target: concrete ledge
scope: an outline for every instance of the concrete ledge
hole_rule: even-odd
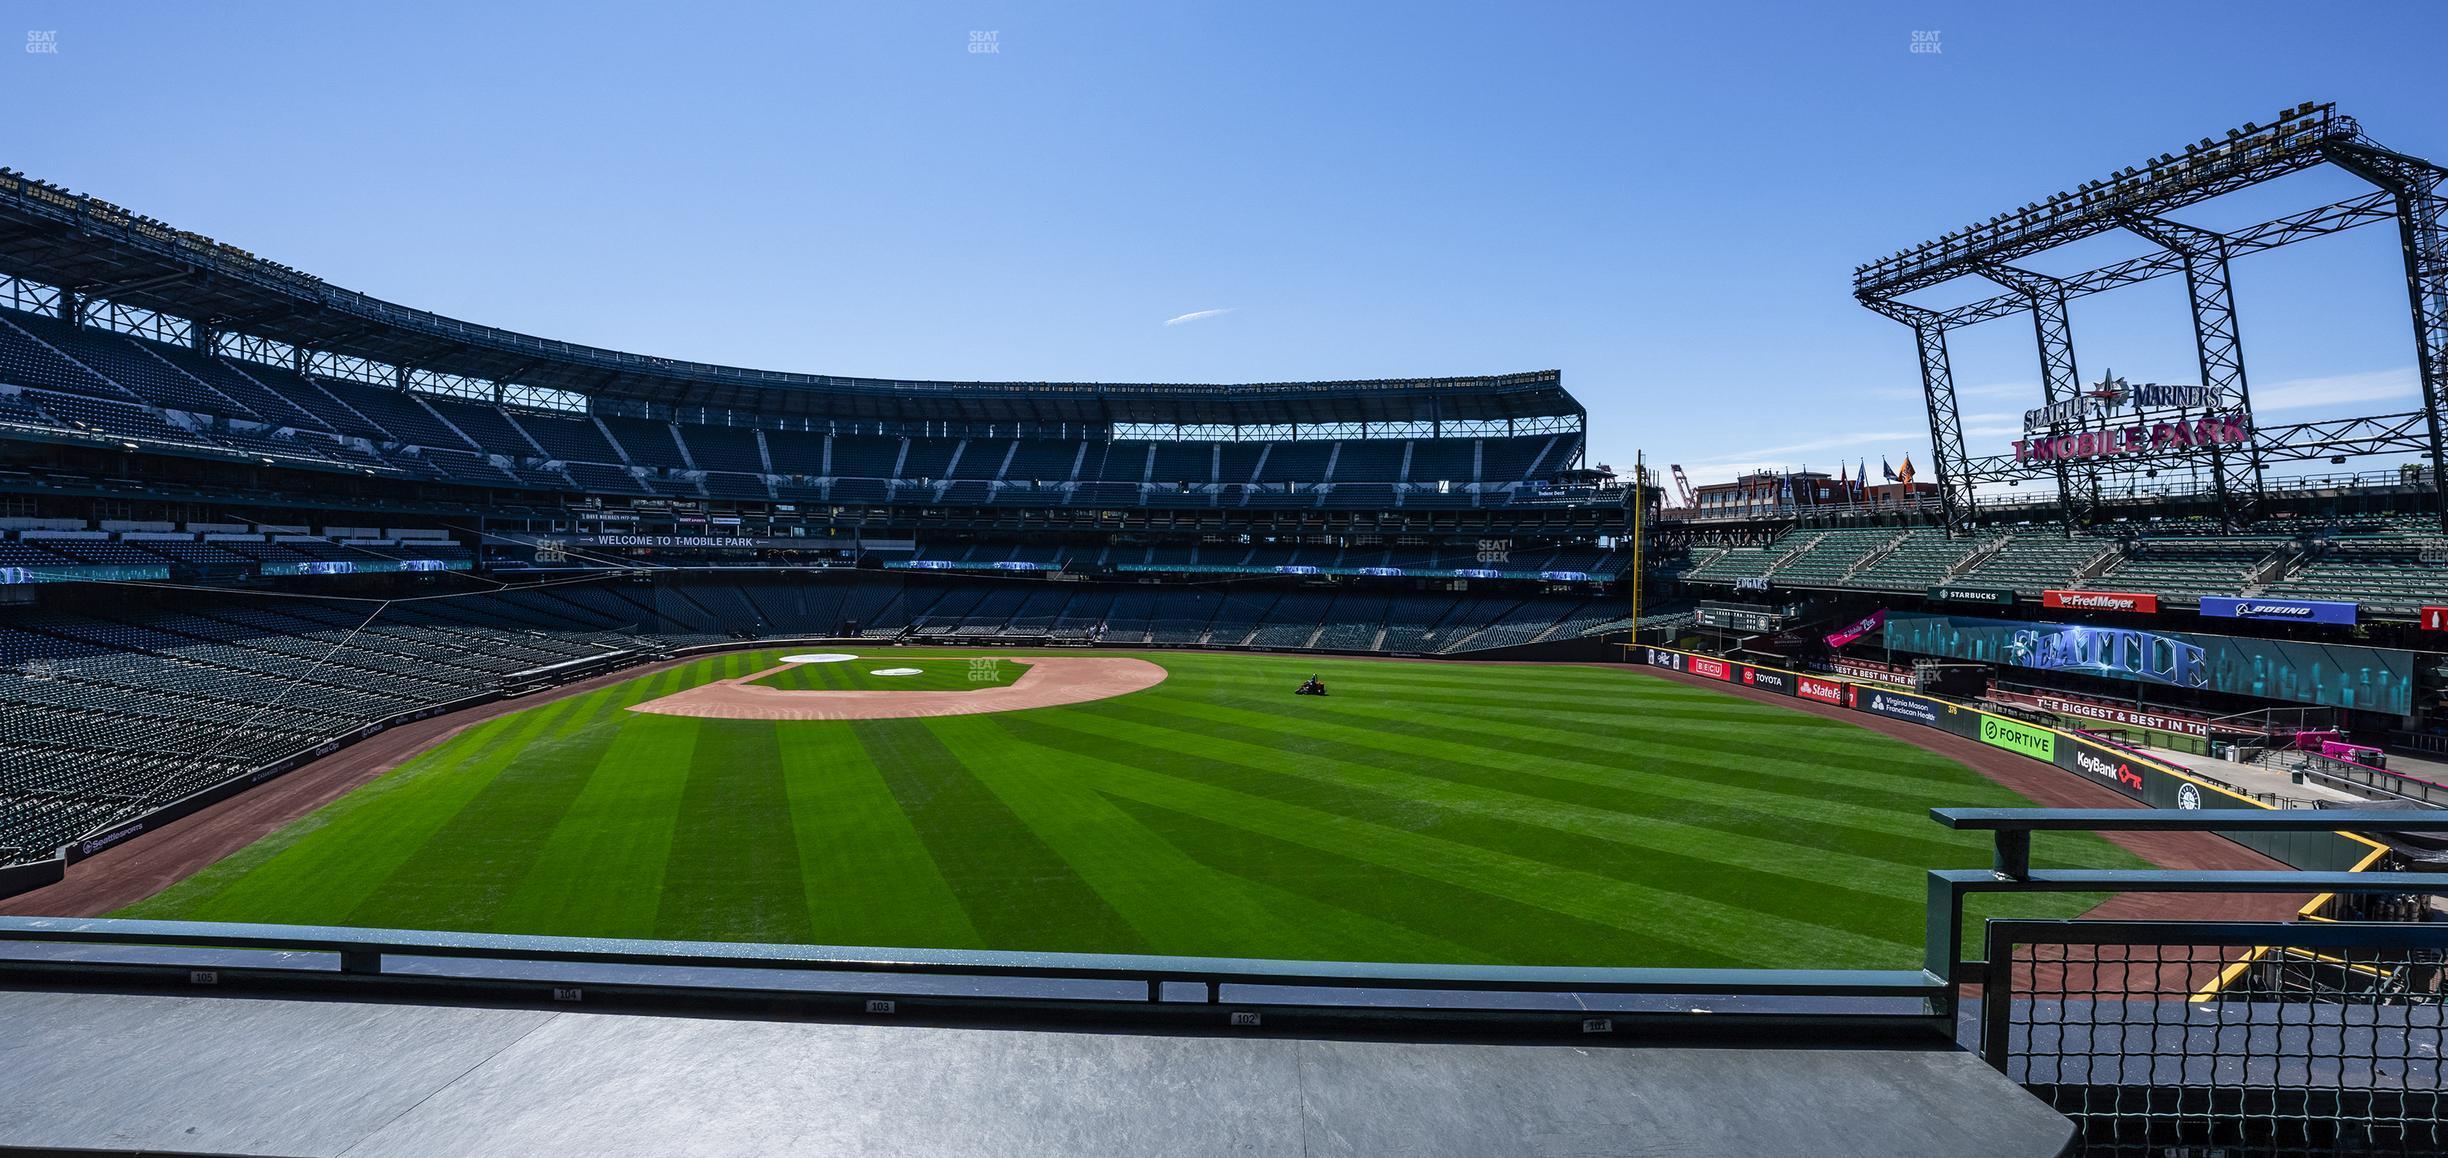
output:
[[[744,1020],[205,996],[0,991],[0,1146],[291,1155],[767,1154],[956,1155],[1511,1155],[1678,1154],[2058,1155],[2071,1138],[2071,1124],[1968,1054],[1945,1050],[1535,1046],[1066,1032]]]

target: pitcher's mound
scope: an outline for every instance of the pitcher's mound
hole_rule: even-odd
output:
[[[1009,685],[970,691],[845,690],[835,691],[786,690],[752,683],[779,668],[706,684],[632,706],[628,710],[644,713],[728,719],[811,720],[864,720],[978,714],[1089,702],[1142,690],[1162,682],[1169,673],[1156,663],[1134,658],[1065,656],[1059,657],[1006,657],[1028,669]]]

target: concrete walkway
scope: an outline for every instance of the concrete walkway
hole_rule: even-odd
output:
[[[2068,1122],[1968,1054],[1948,1049],[1816,1049],[1456,1044],[1112,1034],[746,1020],[257,998],[0,991],[0,1146],[259,1155],[1166,1155],[1170,1156],[1511,1155],[2054,1155],[2072,1136]]]

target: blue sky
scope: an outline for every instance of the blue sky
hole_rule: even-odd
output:
[[[1855,264],[2308,99],[2333,100],[2393,149],[2448,158],[2448,125],[2430,77],[2448,6],[2368,3],[2350,16],[2304,4],[1282,5],[1242,1],[1156,5],[1069,3],[638,5],[21,3],[10,8],[27,31],[56,32],[56,53],[9,53],[0,75],[13,114],[4,163],[382,297],[486,323],[641,352],[788,370],[909,377],[1236,382],[1559,369],[1591,411],[1592,458],[1625,467],[1638,447],[1707,481],[1751,465],[1832,468],[1839,458],[1927,456],[1909,334],[1851,302]],[[2393,235],[2371,228],[2253,259],[2236,269],[2248,364],[2268,421],[2410,403],[2412,355]],[[2181,285],[2169,280],[2078,302],[2073,319],[2086,379],[2109,367],[2134,380],[2196,380]],[[2017,318],[1961,332],[1953,351],[1974,453],[1999,452],[2038,390],[2029,325]],[[2344,174],[2316,171],[2189,214],[2197,224],[2239,224],[2361,192]],[[2033,264],[2066,272],[2140,251],[2130,238],[2103,238]],[[1936,31],[1940,52],[1910,52],[1914,31]]]

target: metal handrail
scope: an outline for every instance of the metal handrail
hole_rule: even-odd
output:
[[[0,917],[0,942],[273,951],[266,959],[226,967],[234,973],[273,977],[315,974],[364,981],[388,975],[402,982],[436,983],[386,969],[387,961],[449,959],[541,964],[747,970],[850,975],[907,975],[1001,979],[1122,981],[1145,985],[1145,997],[1080,998],[982,990],[961,996],[923,995],[933,1002],[1021,1007],[1080,1006],[1183,1010],[1224,1003],[1223,986],[1362,992],[1763,996],[1818,999],[1906,998],[1922,1001],[1920,1015],[1889,1019],[1926,1022],[1951,1018],[1958,984],[1980,980],[1988,962],[1963,960],[1964,901],[1974,894],[2032,892],[2290,893],[2421,893],[2448,890],[2448,879],[2434,874],[2363,871],[2223,871],[2030,868],[2030,837],[2035,831],[2330,832],[2381,834],[2448,831],[2448,812],[2387,810],[2275,811],[2252,810],[1935,808],[1930,816],[1948,829],[1994,832],[1998,858],[1991,869],[1940,869],[1929,872],[1925,955],[1921,970],[1628,968],[1310,961],[1122,954],[756,944],[100,918]],[[159,969],[160,963],[79,957],[71,960],[0,956],[0,972]],[[614,990],[773,993],[771,988],[701,978],[675,983],[631,977],[589,983]],[[1372,1008],[1394,1016],[1474,1009],[1450,1002],[1408,1005],[1379,997],[1341,1005],[1294,998],[1284,1007],[1350,1013]],[[1164,986],[1188,983],[1203,988],[1204,1002],[1168,999]],[[888,989],[827,991],[829,997],[909,995]],[[337,975],[322,961],[301,960],[297,954],[338,956]],[[1861,1009],[1821,1006],[1816,1013],[1858,1015]]]
[[[1931,809],[1932,819],[1951,829],[2005,832],[2062,831],[2161,831],[2165,832],[2220,831],[2300,832],[2329,831],[2359,834],[2390,834],[2448,832],[2448,810],[2434,811],[2338,809],[2308,812],[2266,812],[2249,810],[2087,809],[2048,809],[1939,807]]]
[[[106,918],[0,917],[0,942],[190,947],[338,954],[343,974],[382,975],[386,958],[435,958],[570,964],[1038,979],[1139,981],[1148,985],[1148,1002],[1161,1001],[1160,986],[1169,983],[1202,984],[1209,1003],[1219,1002],[1222,984],[1302,988],[1471,992],[1736,995],[1765,994],[1804,997],[1932,997],[1940,984],[1919,970],[1627,968],[1311,961],[1120,954],[703,942]]]

